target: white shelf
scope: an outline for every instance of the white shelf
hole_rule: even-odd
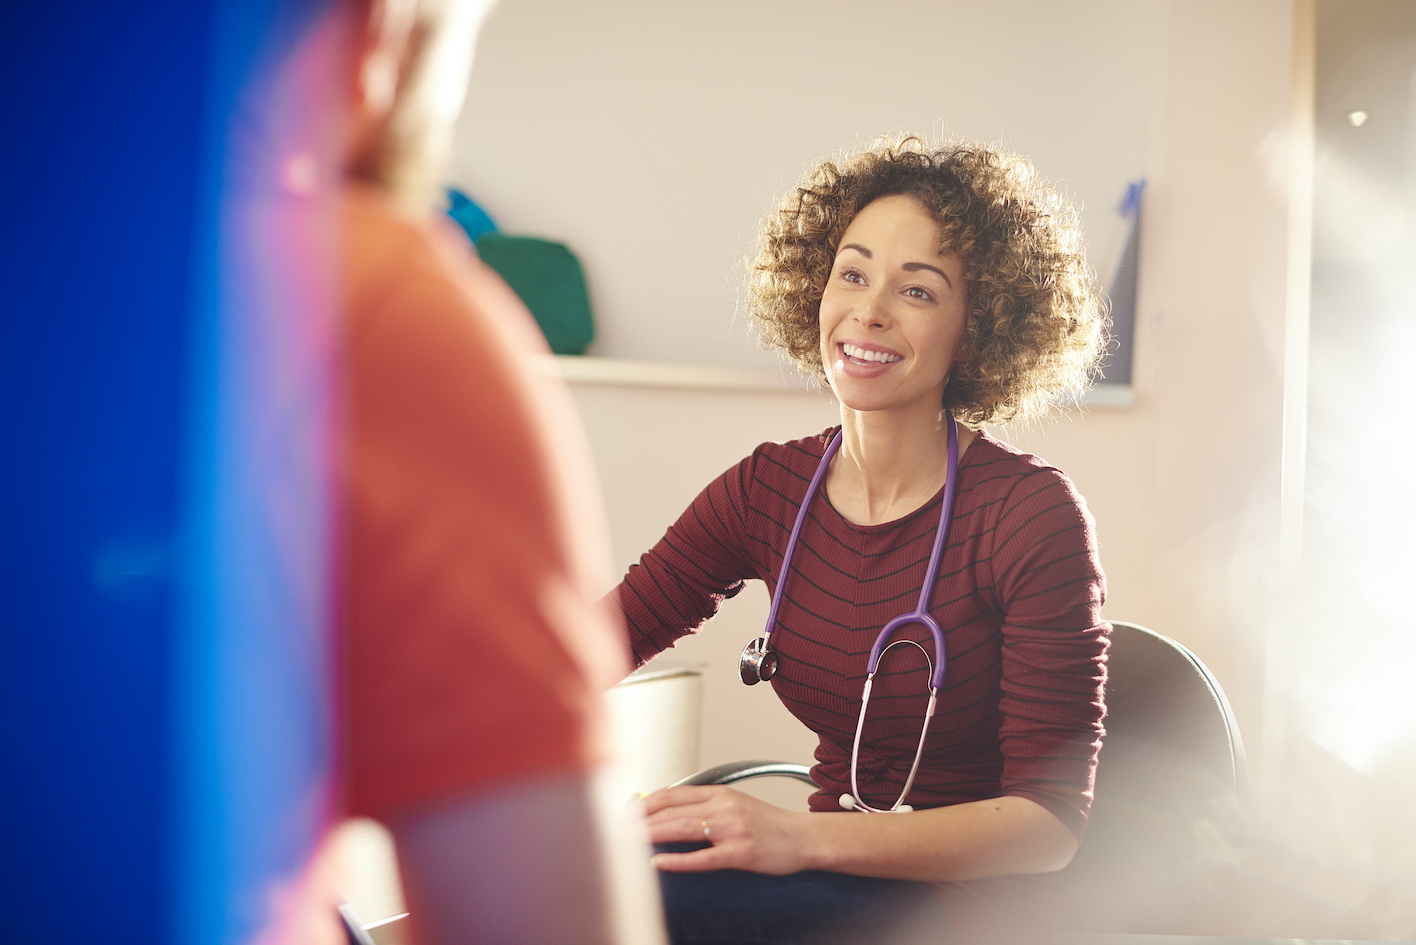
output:
[[[817,393],[806,378],[789,368],[752,368],[597,357],[557,355],[545,360],[547,370],[573,385],[588,385],[687,390],[705,390],[796,394]]]
[[[555,355],[542,360],[545,371],[573,385],[607,386],[636,388],[800,394],[822,394],[806,377],[789,368],[750,368],[715,365],[579,356]],[[1088,390],[1080,400],[1080,405],[1099,410],[1125,410],[1135,405],[1132,385],[1100,384]]]
[[[1134,392],[1131,384],[1116,384],[1100,383],[1087,390],[1080,402],[1089,408],[1122,410],[1131,408],[1134,404]]]

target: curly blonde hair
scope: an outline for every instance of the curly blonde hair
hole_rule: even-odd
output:
[[[956,142],[930,146],[917,136],[881,140],[837,158],[819,161],[763,221],[756,258],[749,267],[748,317],[766,345],[783,349],[801,369],[826,381],[820,348],[819,309],[842,236],[859,211],[881,196],[906,195],[916,199],[941,227],[941,255],[958,254],[963,259],[968,292],[968,314],[957,357],[944,392],[943,406],[969,426],[1039,415],[1062,397],[1084,391],[1105,343],[1109,317],[1093,270],[1088,266],[1075,206],[1039,177],[1027,159],[979,144]]]

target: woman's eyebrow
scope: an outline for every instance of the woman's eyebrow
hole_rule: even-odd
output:
[[[873,253],[867,248],[859,244],[853,243],[843,245],[838,249],[838,254],[848,249],[853,249],[868,259],[873,258]]]
[[[907,262],[901,267],[906,271],[911,271],[928,270],[936,273],[943,278],[947,285],[952,288],[952,281],[944,271],[935,266],[926,263],[918,262]]]

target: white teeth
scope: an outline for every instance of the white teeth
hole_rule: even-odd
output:
[[[882,352],[869,350],[847,343],[842,345],[843,350],[846,355],[854,359],[885,363],[890,363],[901,359],[901,356]]]

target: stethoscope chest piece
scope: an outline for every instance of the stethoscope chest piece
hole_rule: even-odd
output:
[[[749,642],[744,648],[740,657],[739,669],[741,681],[749,686],[762,681],[770,680],[776,673],[778,666],[778,658],[775,652],[768,649],[765,637],[758,637]]]

